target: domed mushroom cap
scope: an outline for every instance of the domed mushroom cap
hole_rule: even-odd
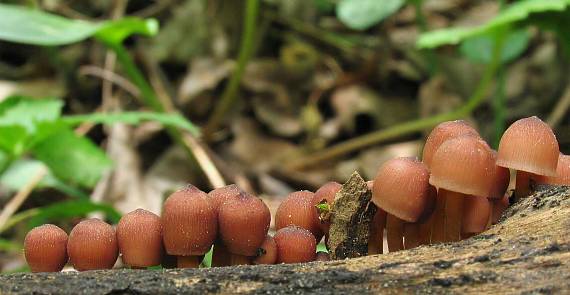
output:
[[[316,254],[316,241],[314,236],[306,229],[296,226],[288,226],[277,231],[274,237],[274,239],[277,245],[278,253],[278,263],[298,263],[314,261]]]
[[[122,261],[127,265],[134,267],[146,267],[155,266],[161,264],[163,250],[162,233],[162,227],[160,217],[153,213],[142,209],[137,209],[123,216],[118,223],[116,231],[118,243],[119,251],[122,255]]]
[[[497,165],[508,168],[532,173],[538,175],[555,176],[559,153],[559,148],[557,140],[551,128],[545,123],[537,117],[533,116],[528,118],[521,119],[515,122],[506,130],[501,139],[498,150],[498,154]]]
[[[162,215],[163,237],[164,246],[168,255],[185,256],[195,256],[202,255],[208,252],[216,237],[218,230],[218,224],[217,213],[210,197],[205,193],[193,186],[190,185],[185,188],[175,192],[165,201]]]
[[[314,216],[317,218],[316,221],[319,225],[322,231],[327,232],[329,231],[330,224],[330,220],[321,220],[319,217],[319,210],[315,207],[322,203],[327,203],[330,207],[333,204],[336,194],[342,187],[342,185],[336,182],[328,182],[319,188],[314,194],[312,198],[312,205],[317,214]]]
[[[538,184],[564,185],[570,185],[570,156],[562,154],[560,154],[559,157],[556,170],[556,176],[543,176],[539,175],[531,178]]]
[[[275,215],[275,226],[277,230],[291,225],[295,225],[309,230],[319,241],[323,234],[318,221],[317,211],[315,209],[312,204],[314,193],[307,191],[298,191],[290,194],[287,197],[279,206]]]
[[[270,211],[264,202],[260,199],[245,192],[242,192],[235,197],[231,197],[219,208],[219,230],[220,236],[224,244],[231,253],[247,256],[255,256],[258,249],[265,239],[270,225],[271,217]]]
[[[479,136],[478,132],[471,126],[466,122],[462,120],[457,120],[455,121],[449,121],[441,123],[434,128],[431,132],[426,140],[423,151],[422,160],[428,167],[431,167],[432,160],[433,156],[442,143],[449,139],[463,135],[468,134]]]
[[[495,163],[490,149],[486,143],[476,136],[464,135],[444,142],[436,152],[433,158],[429,183],[439,188],[470,195],[487,197],[492,187],[494,179]]]
[[[388,213],[408,222],[415,222],[421,217],[430,199],[429,171],[425,165],[416,158],[395,158],[388,161],[381,166],[374,180],[372,200],[374,204]]]
[[[118,245],[115,231],[112,226],[98,219],[93,218],[82,221],[74,227],[70,233],[68,241],[67,249],[70,261],[76,270],[80,271],[102,269],[111,269],[117,260],[118,254]]]
[[[490,215],[492,214],[491,201],[486,197],[466,196],[464,200],[463,210],[462,225],[462,233],[479,233],[484,231],[489,221]]]
[[[220,188],[217,188],[213,190],[208,193],[208,196],[210,196],[213,202],[214,208],[218,211],[221,205],[229,198],[237,196],[242,190],[235,184],[231,184]]]
[[[254,264],[275,264],[277,261],[278,250],[277,249],[277,245],[273,237],[268,235],[265,239],[261,246],[259,247],[257,255],[253,261]]]
[[[24,252],[26,260],[32,272],[57,272],[61,271],[67,262],[68,259],[66,246],[67,248],[68,235],[60,228],[51,224],[45,224],[31,230],[26,236],[24,242]]]

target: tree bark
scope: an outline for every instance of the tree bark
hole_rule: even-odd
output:
[[[501,222],[482,234],[460,242],[426,246],[384,255],[377,255],[345,260],[288,265],[223,267],[206,269],[146,270],[116,270],[35,274],[23,273],[0,276],[0,294],[116,294],[215,293],[317,293],[321,294],[346,293],[360,294],[371,293],[502,294],[570,293],[570,187],[552,187],[521,200],[506,211]]]

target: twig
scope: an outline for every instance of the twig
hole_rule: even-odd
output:
[[[253,53],[254,49],[254,44],[259,6],[259,0],[247,0],[245,8],[245,19],[243,25],[243,30],[241,42],[241,47],[238,56],[237,65],[229,81],[228,85],[222,94],[221,99],[215,108],[213,113],[208,122],[204,131],[204,134],[207,140],[222,122],[227,112],[234,104],[237,97],[237,93],[241,79],[247,64]]]
[[[487,66],[483,75],[475,91],[466,103],[462,106],[454,111],[408,122],[364,135],[341,143],[324,150],[293,160],[289,164],[285,164],[285,170],[291,170],[302,169],[333,158],[376,144],[405,135],[432,127],[439,123],[450,120],[459,119],[469,114],[484,101],[489,88],[500,64],[500,56],[503,46],[503,38],[497,38],[493,51],[492,60]]]
[[[104,80],[104,81],[108,81],[120,87],[126,91],[130,94],[135,97],[140,97],[141,94],[137,87],[128,80],[114,72],[95,66],[83,66],[79,68],[79,75],[88,75],[100,78]]]

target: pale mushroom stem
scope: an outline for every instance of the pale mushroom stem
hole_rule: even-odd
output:
[[[247,256],[235,254],[231,254],[230,261],[230,265],[248,265],[252,264],[251,262],[251,258]]]
[[[439,188],[438,195],[436,199],[436,203],[434,211],[432,216],[433,216],[431,232],[431,243],[440,243],[445,241],[445,213],[446,201],[445,190]]]
[[[198,268],[201,262],[201,256],[177,256],[177,267],[180,268]]]
[[[404,226],[404,245],[405,249],[411,249],[419,246],[420,244],[420,224],[418,223],[405,223]]]
[[[531,173],[523,171],[517,170],[516,175],[515,199],[519,199],[527,197],[529,194],[530,189],[530,185],[529,181]]]
[[[404,225],[404,221],[391,214],[387,214],[386,224],[387,236],[388,248],[389,252],[393,252],[405,249],[404,248],[403,241]]]
[[[458,241],[461,239],[461,235],[463,210],[463,199],[465,194],[460,193],[446,190],[444,194],[445,194],[446,198],[445,209],[445,241],[448,242]]]

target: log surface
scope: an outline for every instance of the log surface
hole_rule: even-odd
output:
[[[570,189],[562,187],[536,193],[511,207],[503,217],[503,221],[484,233],[467,240],[456,243],[427,246],[385,255],[377,255],[347,260],[290,265],[225,267],[207,269],[185,270],[117,270],[36,274],[24,273],[0,276],[0,294],[188,294],[227,293],[280,294],[284,293],[355,294],[377,293],[396,294],[566,294],[570,293]]]

